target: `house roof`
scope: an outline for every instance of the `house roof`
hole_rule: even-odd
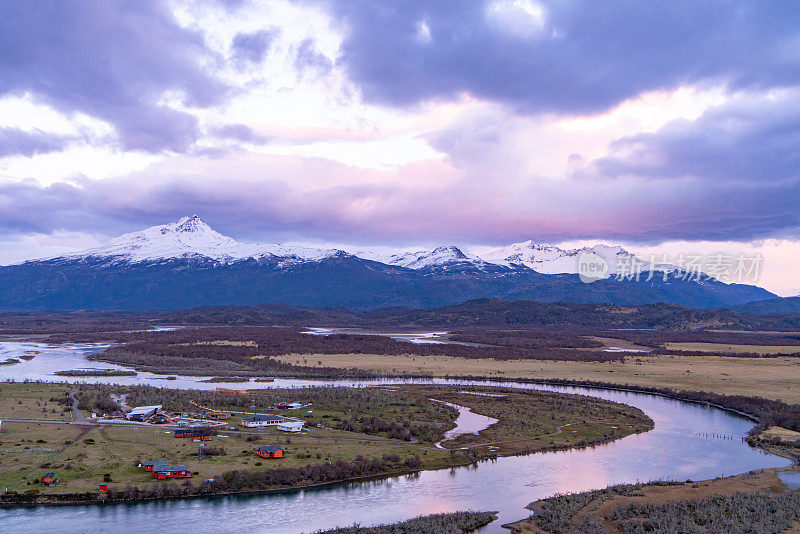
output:
[[[53,472],[49,472],[45,474],[43,478],[53,478],[55,477],[55,473]]]
[[[277,446],[262,445],[256,448],[257,451],[267,453],[273,453],[284,450],[282,448]]]
[[[242,420],[244,421],[249,422],[274,421],[283,421],[285,417],[274,415],[259,415],[253,416]]]
[[[156,465],[166,464],[169,463],[165,460],[156,460],[154,461],[145,461],[141,464],[145,466]]]
[[[154,465],[154,472],[180,471],[188,471],[188,465],[182,464],[170,465],[164,464]]]
[[[134,415],[139,415],[162,409],[162,405],[153,405],[151,406],[147,406],[135,407],[132,411],[128,413],[129,416]]]
[[[290,427],[301,427],[304,425],[304,421],[285,421],[279,426]]]

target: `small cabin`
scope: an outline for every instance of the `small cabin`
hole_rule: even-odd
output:
[[[41,477],[41,485],[45,486],[49,486],[54,484],[55,482],[55,473],[51,472],[47,472],[44,476]]]
[[[213,411],[205,415],[207,418],[215,420],[224,420],[230,418],[231,414],[231,413],[227,412],[217,411]]]
[[[254,450],[257,455],[263,458],[281,458],[284,456],[284,452],[282,448],[275,446],[261,445]]]
[[[174,431],[174,436],[177,438],[183,438],[192,437],[193,430],[189,429],[180,429]]]
[[[145,471],[149,472],[153,471],[155,466],[158,465],[166,465],[168,462],[165,460],[157,460],[155,461],[146,461],[141,464]]]
[[[304,421],[286,421],[278,425],[277,424],[277,429],[284,432],[297,433],[303,431]]]
[[[194,440],[203,441],[207,441],[211,440],[211,432],[207,431],[202,431],[196,430],[192,432],[190,437]]]
[[[98,487],[99,492],[106,492],[108,491],[108,487],[106,483],[100,483]]]
[[[177,465],[170,465],[162,464],[154,467],[153,471],[155,479],[161,480],[173,478],[190,478],[192,475],[188,468],[188,465],[181,464]]]

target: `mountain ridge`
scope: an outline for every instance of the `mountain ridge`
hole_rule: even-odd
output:
[[[598,245],[573,249],[563,249],[554,245],[536,243],[531,240],[488,249],[481,253],[470,253],[455,245],[443,245],[430,250],[408,251],[384,254],[367,249],[352,251],[333,248],[322,248],[293,244],[243,243],[217,232],[196,214],[167,224],[152,226],[142,230],[121,235],[98,247],[48,258],[32,259],[22,263],[42,261],[67,261],[88,257],[113,258],[117,261],[141,262],[202,256],[223,263],[266,258],[283,258],[280,264],[289,265],[305,261],[317,261],[337,255],[350,255],[363,259],[410,269],[447,269],[448,267],[486,269],[510,269],[528,268],[543,274],[578,274],[577,261],[582,253],[593,253],[607,262],[609,267],[606,277],[616,275],[623,264],[636,264],[639,272],[654,270],[661,272],[676,272],[678,267],[667,264],[653,264],[634,255],[617,245]]]
[[[708,276],[695,279],[673,269],[660,276],[629,279],[608,276],[587,284],[573,273],[543,274],[522,263],[491,263],[452,246],[384,258],[340,250],[287,245],[242,244],[213,230],[197,216],[127,234],[87,251],[0,267],[0,310],[83,309],[122,310],[174,310],[206,305],[247,305],[269,302],[286,305],[343,306],[361,310],[398,306],[428,308],[452,305],[476,298],[496,298],[544,302],[567,301],[582,303],[639,304],[670,302],[697,308],[727,307],[776,297],[771,293],[754,285],[726,284]],[[628,254],[620,248],[591,249],[615,255]],[[559,254],[555,247],[548,249],[555,257]]]

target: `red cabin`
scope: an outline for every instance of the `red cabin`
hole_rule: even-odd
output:
[[[45,475],[41,477],[41,485],[49,486],[54,484],[55,480],[55,475],[53,472],[49,472],[45,474]]]
[[[192,476],[190,471],[188,470],[188,466],[182,464],[180,465],[156,465],[153,470],[155,479],[162,480],[173,478],[189,478]]]
[[[284,452],[282,448],[274,446],[261,445],[254,450],[257,455],[263,458],[283,458]]]
[[[207,441],[211,440],[211,433],[207,431],[195,431],[190,434],[190,435],[193,440]]]
[[[102,483],[98,485],[99,492],[106,492],[108,491],[108,487],[106,483]]]
[[[177,438],[183,438],[192,437],[192,432],[194,432],[190,429],[182,429],[174,431],[174,436]]]

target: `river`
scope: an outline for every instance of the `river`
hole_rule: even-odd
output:
[[[611,484],[662,479],[698,480],[740,473],[755,469],[788,466],[790,461],[747,446],[742,440],[754,423],[720,409],[643,393],[589,388],[472,381],[418,380],[412,382],[507,386],[589,395],[639,407],[656,422],[654,430],[593,448],[502,458],[466,467],[425,472],[365,482],[342,483],[319,488],[261,495],[224,497],[101,506],[38,507],[0,510],[0,530],[8,532],[37,532],[54,528],[60,532],[132,532],[150,528],[168,531],[189,529],[195,532],[243,532],[298,533],[359,523],[366,525],[394,522],[425,514],[459,510],[498,510],[501,519],[478,531],[482,533],[506,532],[499,524],[526,517],[525,504],[554,494],[601,488]],[[6,358],[21,350],[40,351],[32,361],[1,368],[0,378],[65,379],[47,374],[47,363],[67,359],[66,369],[97,366],[84,357],[98,346],[18,346],[0,342],[0,352]],[[198,383],[198,377],[180,377],[174,381],[156,380],[141,373],[136,377],[112,377],[92,381],[112,383],[149,383],[160,386],[205,389],[227,385]],[[361,386],[405,382],[396,380],[346,382],[279,379],[271,383],[232,384],[227,387],[297,387],[322,384]],[[35,369],[25,366],[38,362]]]

